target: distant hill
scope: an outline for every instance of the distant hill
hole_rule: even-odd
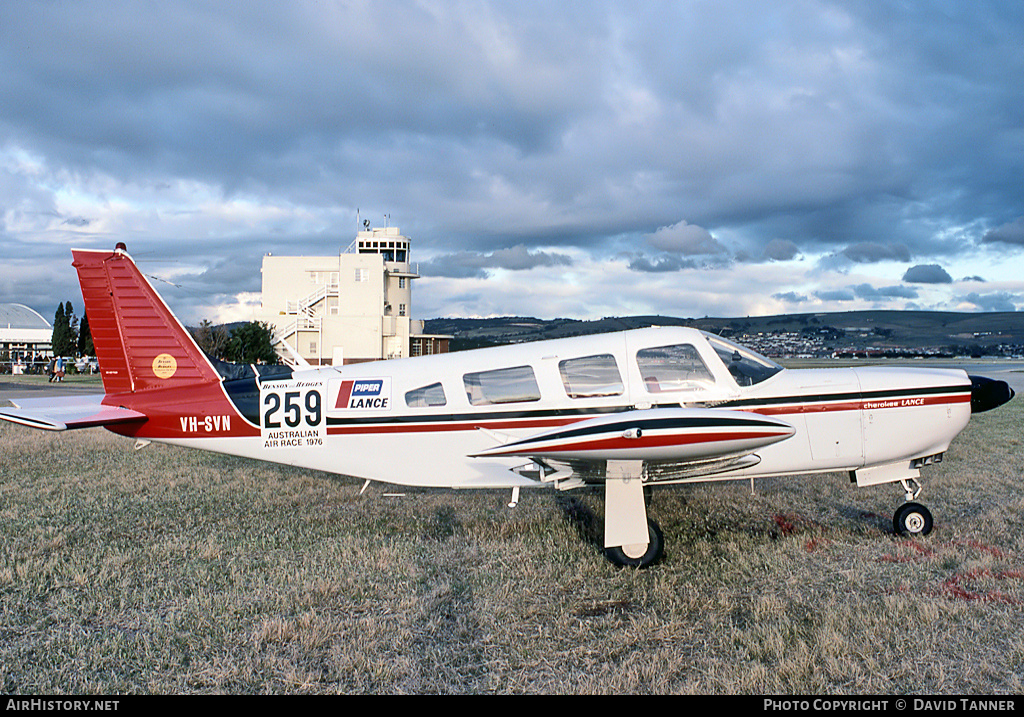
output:
[[[903,349],[955,349],[954,353],[1024,353],[1024,312],[969,313],[918,311],[854,311],[850,312],[797,314],[758,317],[693,319],[657,316],[634,316],[585,321],[566,319],[545,320],[529,317],[506,317],[483,319],[438,318],[426,321],[425,333],[453,335],[452,350],[616,331],[653,326],[688,326],[739,339],[767,335],[797,335],[838,349],[868,347]]]

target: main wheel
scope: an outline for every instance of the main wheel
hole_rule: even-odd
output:
[[[926,535],[933,529],[933,519],[931,513],[925,506],[914,502],[908,502],[899,506],[895,512],[893,520],[894,531],[899,535],[914,537]]]
[[[642,546],[618,546],[605,549],[605,555],[609,561],[617,565],[628,567],[646,568],[658,562],[664,556],[664,538],[661,530],[657,523],[649,519],[648,524],[649,542],[646,547]]]

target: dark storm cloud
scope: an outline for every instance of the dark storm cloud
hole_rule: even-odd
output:
[[[685,221],[681,221],[669,226],[661,227],[653,233],[646,236],[646,244],[662,253],[652,260],[642,255],[635,255],[629,262],[628,266],[631,271],[657,273],[673,272],[705,266],[720,266],[729,262],[729,251],[705,229]]]
[[[820,300],[828,302],[846,302],[853,301],[856,297],[853,291],[848,289],[835,289],[833,290],[823,290],[814,292],[814,296]]]
[[[320,206],[341,202],[370,204],[432,223],[418,203],[444,197],[441,207],[464,210],[475,203],[470,175],[481,161],[492,176],[496,150],[527,154],[549,145],[596,80],[586,69],[586,51],[567,34],[554,44],[561,23],[540,21],[526,35],[512,36],[501,20],[411,3],[356,6],[261,3],[227,6],[172,1],[145,7],[116,3],[3,6],[0,22],[19,41],[0,43],[0,103],[8,109],[0,120],[0,138],[14,138],[75,172],[108,174],[118,180],[143,184],[181,178],[210,182],[227,193],[250,192]],[[571,83],[579,94],[568,96],[561,90]]]
[[[762,255],[762,259],[773,261],[785,261],[793,259],[799,254],[799,250],[796,244],[791,241],[779,239],[773,239],[766,245]]]
[[[437,256],[432,260],[418,264],[418,269],[423,275],[459,278],[486,278],[489,274],[488,269],[504,269],[514,271],[521,271],[541,267],[572,266],[572,259],[564,254],[540,251],[531,251],[522,244],[508,249],[497,250],[486,254],[466,251]]]
[[[877,288],[867,284],[860,284],[852,288],[857,297],[874,301],[894,299],[915,299],[919,298],[919,292],[915,289],[911,287],[899,286],[893,286]]]
[[[997,242],[1015,245],[1024,245],[1024,216],[1012,222],[1007,223],[985,233],[982,240],[985,242]]]
[[[815,292],[815,297],[821,301],[832,302],[848,302],[860,299],[878,304],[903,299],[917,299],[919,295],[918,291],[911,287],[898,286],[876,287],[866,283],[840,288]]]
[[[990,271],[961,265],[980,253],[1017,253],[1024,245],[1020,182],[1024,149],[1024,53],[1020,53],[1024,6],[1016,3],[890,4],[809,0],[795,7],[746,2],[711,4],[582,3],[254,2],[237,5],[176,0],[157,3],[85,0],[73,3],[12,2],[0,4],[0,248],[9,259],[49,262],[58,285],[71,281],[67,245],[105,246],[127,239],[135,254],[177,259],[205,256],[189,279],[199,301],[253,289],[254,279],[243,275],[266,250],[308,254],[347,245],[357,228],[356,208],[377,225],[386,214],[413,240],[414,257],[442,277],[480,277],[497,268],[550,268],[545,280],[561,290],[558,255],[618,261],[635,272],[731,271],[715,291],[735,297],[738,313],[753,300],[737,267],[755,264],[765,280],[797,256],[807,260],[806,281],[779,278],[779,297],[798,284],[810,296],[816,271],[853,265],[876,287],[894,279],[869,273],[892,261],[946,266],[958,276]],[[0,301],[39,292],[39,277],[11,268]],[[637,292],[637,302],[665,303],[650,292]]]
[[[640,256],[631,260],[628,265],[629,269],[633,271],[653,273],[676,272],[685,269],[697,268],[697,262],[691,259],[685,259],[674,256],[663,256],[653,260]]]
[[[952,278],[942,267],[936,264],[931,264],[927,265],[919,265],[912,267],[906,271],[903,277],[903,281],[911,283],[940,284],[952,283]]]
[[[858,263],[870,263],[882,261],[899,261],[906,262],[910,260],[910,253],[907,247],[899,244],[882,244],[870,242],[862,242],[849,246],[842,250],[842,255],[851,260]]]
[[[1024,296],[1017,294],[1013,294],[1006,292],[995,292],[987,294],[981,294],[973,292],[961,298],[965,301],[975,306],[984,311],[1016,311],[1019,304],[1024,303]]]
[[[809,300],[807,296],[790,291],[792,292],[782,292],[773,295],[773,298],[789,303],[802,303]]]

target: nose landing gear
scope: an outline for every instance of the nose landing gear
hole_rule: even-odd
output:
[[[915,502],[921,491],[921,485],[914,479],[905,479],[900,481],[905,491],[906,502],[899,506],[894,513],[893,522],[894,532],[898,535],[910,537],[924,536],[931,532],[933,525],[933,518],[931,512],[924,506]]]
[[[894,515],[893,522],[894,530],[897,534],[909,537],[928,535],[933,527],[933,519],[929,510],[924,506],[915,502],[907,502],[898,507]]]

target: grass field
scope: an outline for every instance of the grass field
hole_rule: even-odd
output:
[[[859,490],[840,474],[757,482],[711,484],[657,491],[650,511],[666,532],[665,561],[646,571],[616,569],[599,554],[601,495],[528,492],[513,511],[504,492],[458,493],[407,490],[402,497],[377,484],[359,496],[359,482],[158,444],[135,452],[130,441],[96,429],[54,435],[0,423],[0,693],[826,693],[861,694],[1020,693],[1024,687],[1024,497],[1021,490],[1023,401],[1020,397],[999,410],[975,417],[941,464],[925,470],[923,501],[934,511],[937,528],[923,540],[903,540],[891,534],[891,516],[900,492],[894,485]]]

